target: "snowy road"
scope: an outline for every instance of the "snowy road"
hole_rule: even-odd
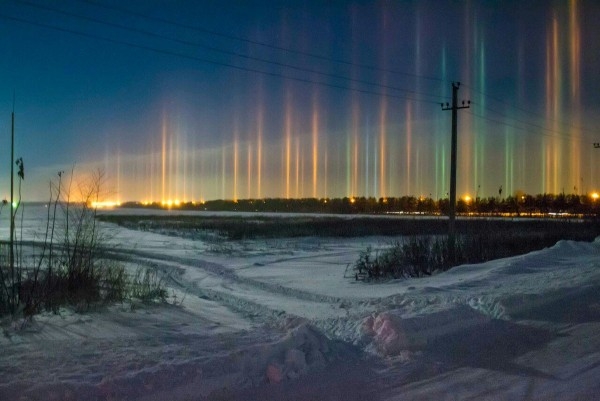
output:
[[[359,282],[344,276],[347,267],[367,245],[386,246],[390,238],[314,238],[238,241],[218,244],[108,226],[115,257],[128,259],[128,264],[149,266],[164,275],[170,292],[181,305],[117,305],[84,315],[63,311],[60,316],[42,315],[26,326],[3,323],[4,336],[0,340],[0,399],[49,400],[80,399],[98,400],[119,399],[160,400],[284,399],[355,400],[452,399],[560,400],[597,399],[600,389],[600,243],[560,242],[554,247],[526,255],[475,265],[462,266],[426,279],[396,281],[378,284]]]

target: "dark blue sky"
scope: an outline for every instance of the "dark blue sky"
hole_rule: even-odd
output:
[[[7,196],[8,144],[13,96],[15,92],[17,155],[24,157],[27,176],[24,192],[31,201],[47,197],[47,182],[60,170],[75,164],[80,174],[99,167],[106,172],[111,196],[122,200],[200,199],[287,196],[293,197],[430,195],[443,198],[448,188],[450,113],[441,111],[438,103],[449,101],[451,80],[462,81],[459,97],[473,101],[471,109],[460,112],[459,194],[494,195],[502,184],[506,194],[521,190],[531,193],[567,191],[581,193],[600,189],[600,173],[592,146],[599,126],[600,50],[599,33],[600,7],[595,2],[427,1],[353,2],[151,1],[69,0],[57,2],[7,0],[0,3],[0,127],[5,134],[0,139],[7,160],[0,172],[1,196]]]

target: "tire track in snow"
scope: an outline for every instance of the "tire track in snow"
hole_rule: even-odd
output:
[[[291,318],[309,319],[310,323],[330,337],[360,346],[364,339],[361,330],[363,320],[379,310],[398,309],[408,313],[427,310],[430,312],[453,308],[459,305],[466,305],[483,314],[495,318],[508,318],[501,303],[493,297],[486,296],[485,292],[476,294],[467,294],[457,289],[451,290],[443,295],[426,287],[417,288],[413,293],[396,294],[382,297],[362,298],[344,298],[309,292],[238,275],[237,271],[217,263],[207,261],[195,256],[171,256],[144,250],[118,251],[114,255],[121,258],[132,257],[137,263],[141,262],[162,273],[172,285],[184,289],[187,293],[216,302],[249,319],[277,326],[285,325],[286,321]],[[212,283],[210,287],[202,284],[201,280],[189,280],[185,278],[185,271],[200,270],[208,275]],[[300,257],[280,258],[275,261],[264,262],[264,265],[283,262],[294,259],[309,259],[315,256],[302,256]],[[325,314],[320,315],[310,310],[321,310],[328,309]],[[344,253],[334,252],[340,256]]]
[[[233,282],[240,283],[268,292],[307,301],[330,303],[350,302],[350,300],[339,297],[324,295],[287,287],[278,284],[270,283],[246,277],[241,277],[232,269],[227,268],[219,264],[202,260],[198,258],[180,257],[163,255],[145,251],[113,251],[119,254],[126,255],[133,255],[152,260],[167,261],[179,264],[183,268],[187,267],[192,268],[201,269],[218,277],[229,280]],[[267,264],[276,262],[268,262]]]
[[[323,308],[338,309],[339,313],[323,318],[309,318],[311,322],[332,337],[355,343],[359,322],[372,313],[382,309],[397,308],[408,311],[428,307],[443,309],[456,304],[472,304],[474,300],[461,297],[453,297],[453,299],[443,299],[434,294],[425,295],[419,292],[412,294],[397,294],[381,297],[355,299],[336,297],[304,291],[237,275],[235,271],[219,264],[195,258],[165,255],[147,251],[134,250],[125,252],[117,251],[121,256],[136,256],[136,262],[141,262],[154,269],[159,270],[175,285],[194,295],[206,298],[219,303],[242,315],[255,320],[261,320],[270,324],[277,324],[294,317],[306,318],[306,314],[300,313],[296,314],[270,305],[278,304],[278,295],[287,299],[294,298],[297,309]],[[202,270],[223,283],[223,290],[199,286],[182,278],[183,272],[188,268]]]
[[[333,305],[350,302],[340,298],[317,294],[238,276],[235,271],[218,264],[194,258],[157,254],[152,252],[135,250],[131,251],[111,250],[109,256],[123,260],[135,255],[135,262],[149,267],[160,272],[169,282],[191,294],[217,302],[244,316],[272,324],[282,323],[289,318],[304,318],[301,313],[296,314],[271,305],[284,305],[280,297],[293,298],[296,309],[309,311],[319,308],[331,309]],[[200,269],[210,275],[212,279],[219,280],[223,289],[208,288],[183,278],[184,272],[188,269]]]

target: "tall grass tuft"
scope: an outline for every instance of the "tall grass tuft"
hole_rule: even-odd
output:
[[[497,232],[493,233],[487,232],[475,234],[465,234],[458,236],[454,239],[448,236],[411,236],[402,242],[396,242],[386,249],[375,251],[370,247],[360,253],[358,258],[353,265],[356,279],[363,278],[369,279],[388,278],[408,278],[429,276],[437,272],[442,272],[458,265],[470,263],[480,263],[495,259],[523,254],[552,245],[561,238],[559,234],[553,233],[528,232],[516,233]]]
[[[165,301],[168,295],[164,285],[163,280],[155,271],[146,269],[138,269],[131,279],[129,296],[132,298],[147,302],[155,300]]]

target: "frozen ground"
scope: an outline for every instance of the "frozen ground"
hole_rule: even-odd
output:
[[[82,315],[63,310],[60,315],[44,315],[27,324],[3,322],[0,343],[0,400],[326,400],[465,400],[565,400],[600,399],[600,243],[560,242],[554,247],[526,255],[475,265],[464,265],[430,278],[371,284],[343,277],[347,267],[368,244],[384,247],[391,238],[326,239],[315,238],[220,242],[196,241],[107,225],[115,255],[160,271],[180,305],[149,306],[125,304]]]

